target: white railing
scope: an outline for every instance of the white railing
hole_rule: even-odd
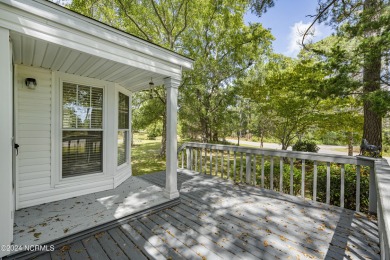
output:
[[[381,252],[381,259],[390,259],[390,203],[390,166],[386,160],[377,160],[374,167],[375,169],[375,188],[377,193],[378,203],[378,213],[377,211],[379,236]]]
[[[381,246],[381,259],[388,259],[389,255],[390,217],[390,168],[386,160],[372,158],[360,156],[347,156],[302,152],[263,149],[234,146],[191,142],[183,144],[178,150],[178,161],[179,167],[188,169],[203,174],[208,174],[235,181],[295,195],[315,201],[320,200],[319,195],[323,197],[321,201],[331,205],[331,194],[339,192],[340,201],[332,203],[341,207],[345,207],[346,188],[353,184],[355,196],[354,210],[361,211],[361,199],[363,199],[364,211],[378,215],[379,234]],[[325,181],[325,187],[318,187],[319,168],[326,172]],[[331,175],[339,174],[336,179],[340,181],[338,186],[340,190],[335,191],[331,184]],[[346,183],[347,167],[350,174],[351,165],[354,170],[353,176],[349,175],[349,184]],[[279,172],[275,172],[275,168],[279,168]],[[340,171],[335,173],[335,168]],[[286,169],[289,176],[286,176]],[[275,162],[280,164],[275,166]],[[321,193],[319,190],[326,191]],[[353,177],[353,183],[350,182]]]

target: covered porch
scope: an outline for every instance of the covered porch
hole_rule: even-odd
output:
[[[1,208],[0,215],[0,245],[41,243],[50,241],[50,236],[44,230],[54,230],[63,235],[91,227],[83,222],[70,227],[50,226],[51,222],[61,218],[50,213],[67,209],[70,214],[62,217],[69,219],[83,217],[72,210],[80,209],[82,202],[72,198],[84,197],[88,201],[98,201],[86,214],[91,216],[98,212],[104,214],[94,223],[104,223],[115,217],[132,214],[145,208],[176,199],[179,195],[177,188],[177,130],[177,99],[183,71],[191,69],[193,60],[57,5],[49,1],[0,0],[0,79],[2,83],[0,87],[0,124],[5,127],[0,127],[0,186]],[[166,95],[167,136],[166,159],[167,182],[164,188],[151,187],[144,183],[138,187],[130,178],[132,174],[130,142],[132,94],[138,91],[148,90],[157,86],[164,86]],[[112,191],[113,200],[102,201],[95,197],[105,191]],[[111,203],[130,206],[120,214],[118,207],[106,204]],[[0,258],[8,254],[8,250],[0,252]],[[117,188],[124,194],[116,194]],[[106,207],[106,216],[103,209],[98,207]],[[56,206],[56,201],[63,201]]]
[[[25,245],[38,245],[49,244],[64,237],[68,237],[87,230],[97,228],[135,214],[158,207],[167,207],[167,205],[177,204],[178,200],[170,200],[164,196],[164,186],[159,186],[152,183],[141,178],[131,177],[114,189],[80,196],[21,209],[15,212],[14,233],[14,237],[13,244],[21,247]]]

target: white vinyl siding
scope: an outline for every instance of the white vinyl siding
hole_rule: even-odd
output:
[[[107,108],[108,120],[112,121],[103,125],[107,130],[104,135],[106,139],[106,164],[104,174],[79,176],[60,180],[61,170],[60,154],[62,141],[62,121],[60,120],[62,103],[60,98],[61,94],[61,80],[49,70],[17,65],[15,70],[16,120],[16,141],[20,146],[17,158],[17,181],[16,185],[17,209],[23,208],[49,202],[73,197],[114,188],[131,176],[131,165],[129,159],[127,164],[117,167],[117,160],[115,156],[117,148],[118,119],[118,92],[120,91],[129,95],[131,94],[118,85],[107,82],[98,82],[98,87],[107,86],[105,91],[107,106],[103,107],[103,111]],[[33,90],[27,89],[24,85],[24,79],[31,76],[37,80],[37,88]],[[87,85],[94,86],[93,82],[85,78]],[[88,129],[84,131],[94,131],[98,129]],[[130,158],[130,149],[126,157]],[[68,78],[74,78],[70,74]],[[84,78],[75,78],[80,80]]]
[[[16,72],[16,78],[17,86],[15,86],[17,98],[16,107],[17,120],[16,129],[16,143],[20,144],[18,158],[17,192],[19,196],[17,203],[21,208],[31,198],[27,196],[23,194],[30,194],[31,191],[46,191],[51,189],[50,185],[51,177],[51,73],[45,70],[28,67],[18,66]],[[31,90],[25,87],[24,82],[26,77],[32,77],[37,80],[38,86],[35,90]]]

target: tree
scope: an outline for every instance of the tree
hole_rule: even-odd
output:
[[[295,138],[302,135],[315,125],[317,120],[321,118],[319,115],[322,110],[322,99],[313,95],[313,88],[310,86],[323,84],[324,77],[324,73],[320,62],[310,58],[294,59],[288,58],[281,55],[275,55],[267,64],[264,70],[255,72],[249,74],[250,79],[245,81],[242,87],[244,95],[260,104],[263,111],[263,115],[267,115],[266,120],[271,121],[272,129],[269,134],[278,139],[282,145],[283,150],[287,149]]]
[[[322,112],[321,117],[317,124],[317,132],[322,135],[329,132],[336,132],[343,143],[347,144],[348,150],[348,155],[353,157],[353,147],[357,135],[361,136],[362,132],[363,119],[362,110],[362,100],[357,98],[353,96],[347,96],[342,98],[329,98],[323,102],[328,103],[323,107],[330,108]]]
[[[334,0],[330,1],[324,1],[322,7],[320,4],[319,12],[315,19],[320,21],[324,21],[329,17],[331,17],[330,23],[338,25],[338,31],[340,35],[349,39],[355,39],[357,42],[356,46],[352,51],[356,57],[359,57],[358,63],[362,70],[361,82],[362,87],[364,120],[363,131],[363,138],[367,139],[371,144],[382,145],[382,115],[379,111],[378,104],[382,95],[381,86],[382,60],[388,55],[389,47],[389,17],[390,19],[388,1],[377,0],[343,1],[339,2]],[[334,52],[335,56],[340,53]]]
[[[183,45],[188,50],[188,54],[195,59],[194,70],[185,74],[184,82],[185,88],[181,89],[180,107],[180,121],[183,129],[199,129],[202,140],[207,142],[216,141],[223,135],[231,116],[226,109],[231,106],[235,106],[237,90],[233,84],[234,79],[244,75],[245,71],[252,66],[257,59],[261,59],[269,53],[272,36],[269,31],[265,29],[259,24],[244,25],[243,16],[248,7],[246,1],[199,1],[201,5],[198,9],[197,19],[186,33],[187,38],[183,41]]]
[[[83,14],[94,18],[115,27],[126,31],[139,37],[180,53],[186,53],[182,46],[182,36],[188,26],[190,18],[195,12],[194,7],[191,0],[165,0],[161,1],[153,0],[126,0],[73,0],[69,8]],[[162,121],[162,138],[160,152],[160,156],[165,156],[166,146],[166,92],[164,88],[157,88],[152,91],[154,95],[140,95],[141,98],[149,99],[152,97],[153,100],[148,101],[152,106],[156,104],[155,100],[161,102],[161,105],[155,106],[161,108],[160,115],[157,119]],[[148,118],[147,114],[140,114],[139,116]],[[146,120],[146,122],[155,123],[155,120]]]
[[[354,0],[350,1],[340,0],[320,0],[318,5],[317,12],[313,17],[313,22],[310,27],[306,30],[302,39],[302,44],[316,22],[324,22],[336,27],[338,34],[359,42],[353,50],[356,57],[360,57],[359,64],[362,72],[361,79],[361,83],[363,95],[363,107],[364,115],[363,138],[367,139],[371,144],[382,145],[382,116],[389,111],[389,107],[385,104],[390,100],[389,95],[384,88],[389,86],[389,69],[388,69],[390,50],[390,8],[388,0]],[[275,1],[271,0],[253,0],[252,5],[258,8],[251,9],[256,13],[260,15],[274,5]],[[345,71],[336,71],[341,77],[345,77]],[[339,50],[335,49],[333,55],[340,55]]]
[[[220,134],[224,135],[223,130],[227,123],[229,115],[224,109],[230,105],[234,105],[235,90],[231,82],[253,64],[254,60],[263,55],[269,50],[271,34],[259,24],[245,25],[243,19],[244,14],[250,6],[248,0],[232,1],[221,0],[217,1],[207,0],[194,1],[186,0],[132,0],[128,1],[120,0],[73,0],[71,8],[82,13],[170,49],[189,56],[195,59],[194,70],[183,75],[183,81],[180,87],[179,106],[179,117],[182,131],[190,135],[199,133],[205,141],[218,140]],[[164,91],[159,90],[155,94],[164,105]],[[162,152],[165,152],[165,131],[163,129]],[[165,121],[162,128],[165,129]]]

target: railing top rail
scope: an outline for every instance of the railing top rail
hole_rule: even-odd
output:
[[[356,156],[336,155],[319,153],[303,152],[293,151],[279,150],[265,149],[259,148],[245,147],[230,145],[213,144],[203,143],[189,142],[184,144],[178,149],[178,153],[182,150],[187,147],[196,148],[203,148],[217,150],[227,151],[261,155],[281,157],[300,159],[328,162],[338,163],[345,164],[351,164],[367,166],[373,167],[376,160],[377,161],[381,159],[360,156]]]

